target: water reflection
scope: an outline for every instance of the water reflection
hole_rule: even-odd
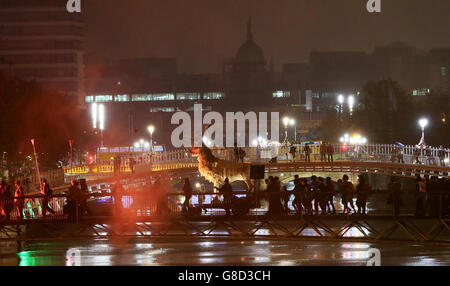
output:
[[[174,239],[164,240],[116,240],[57,242],[45,243],[33,242],[25,243],[19,252],[16,244],[2,244],[0,264],[5,265],[35,266],[52,265],[93,265],[97,266],[120,265],[260,265],[292,266],[297,265],[366,265],[369,258],[368,250],[372,248],[379,248],[382,256],[382,265],[450,265],[450,247],[410,245],[391,245],[387,244],[377,245],[369,243],[347,242],[349,243],[270,240],[216,240],[212,239],[204,240],[187,238],[179,241]]]

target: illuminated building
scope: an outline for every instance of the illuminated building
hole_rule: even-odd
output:
[[[0,72],[8,76],[17,77],[36,81],[42,83],[46,88],[55,89],[82,102],[83,96],[83,43],[84,25],[82,15],[78,13],[69,14],[66,10],[66,0],[0,0]]]

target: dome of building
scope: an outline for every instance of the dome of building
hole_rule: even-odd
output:
[[[247,40],[239,49],[234,60],[238,63],[266,63],[262,49],[254,42],[251,27],[251,21],[249,21],[248,26],[247,36]]]

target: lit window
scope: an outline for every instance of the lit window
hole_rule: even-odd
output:
[[[95,97],[95,102],[112,102],[113,100],[113,96],[111,95],[98,95],[96,96]]]
[[[170,94],[168,93],[166,94],[154,94],[152,100],[155,101],[160,101],[173,100],[175,99],[174,94]]]
[[[430,89],[426,88],[421,88],[423,89],[417,89],[413,90],[412,95],[415,96],[425,96],[430,95],[431,92]]]
[[[129,100],[129,96],[127,95],[116,95],[114,101],[119,102],[128,102]]]
[[[94,96],[87,96],[86,95],[85,100],[86,103],[90,103],[94,102]]]
[[[200,95],[199,93],[177,93],[177,95],[176,99],[179,100],[199,100],[201,96]]]
[[[277,91],[273,93],[273,98],[287,98],[291,96],[291,95],[290,91]]]
[[[445,67],[441,67],[441,73],[444,78],[447,74],[447,68]]]
[[[132,96],[132,101],[134,102],[151,101],[152,101],[152,95],[150,94],[136,94]]]
[[[223,93],[215,92],[207,92],[209,93],[204,93],[203,98],[203,99],[207,100],[220,99],[224,98],[224,94]]]
[[[156,108],[151,108],[150,111],[151,113],[166,112],[175,112],[179,109],[178,108],[172,107],[154,107]]]

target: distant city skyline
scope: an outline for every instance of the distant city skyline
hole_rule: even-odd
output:
[[[366,1],[356,0],[337,1],[333,0],[324,0],[312,1],[302,0],[292,1],[244,0],[234,1],[203,0],[185,1],[180,0],[166,1],[153,0],[129,2],[122,0],[110,0],[107,5],[101,0],[91,0],[82,3],[86,21],[86,52],[98,54],[112,58],[155,57],[168,57],[177,59],[179,73],[215,73],[220,71],[222,61],[234,57],[239,47],[246,38],[246,25],[248,18],[252,18],[255,42],[263,49],[268,64],[273,59],[275,70],[280,71],[283,63],[300,62],[307,62],[311,51],[358,51],[371,52],[376,47],[398,41],[402,41],[420,49],[428,50],[432,48],[450,47],[450,21],[447,14],[450,9],[450,0],[432,0],[428,1],[412,0],[383,1],[383,12],[371,14],[366,11]]]

